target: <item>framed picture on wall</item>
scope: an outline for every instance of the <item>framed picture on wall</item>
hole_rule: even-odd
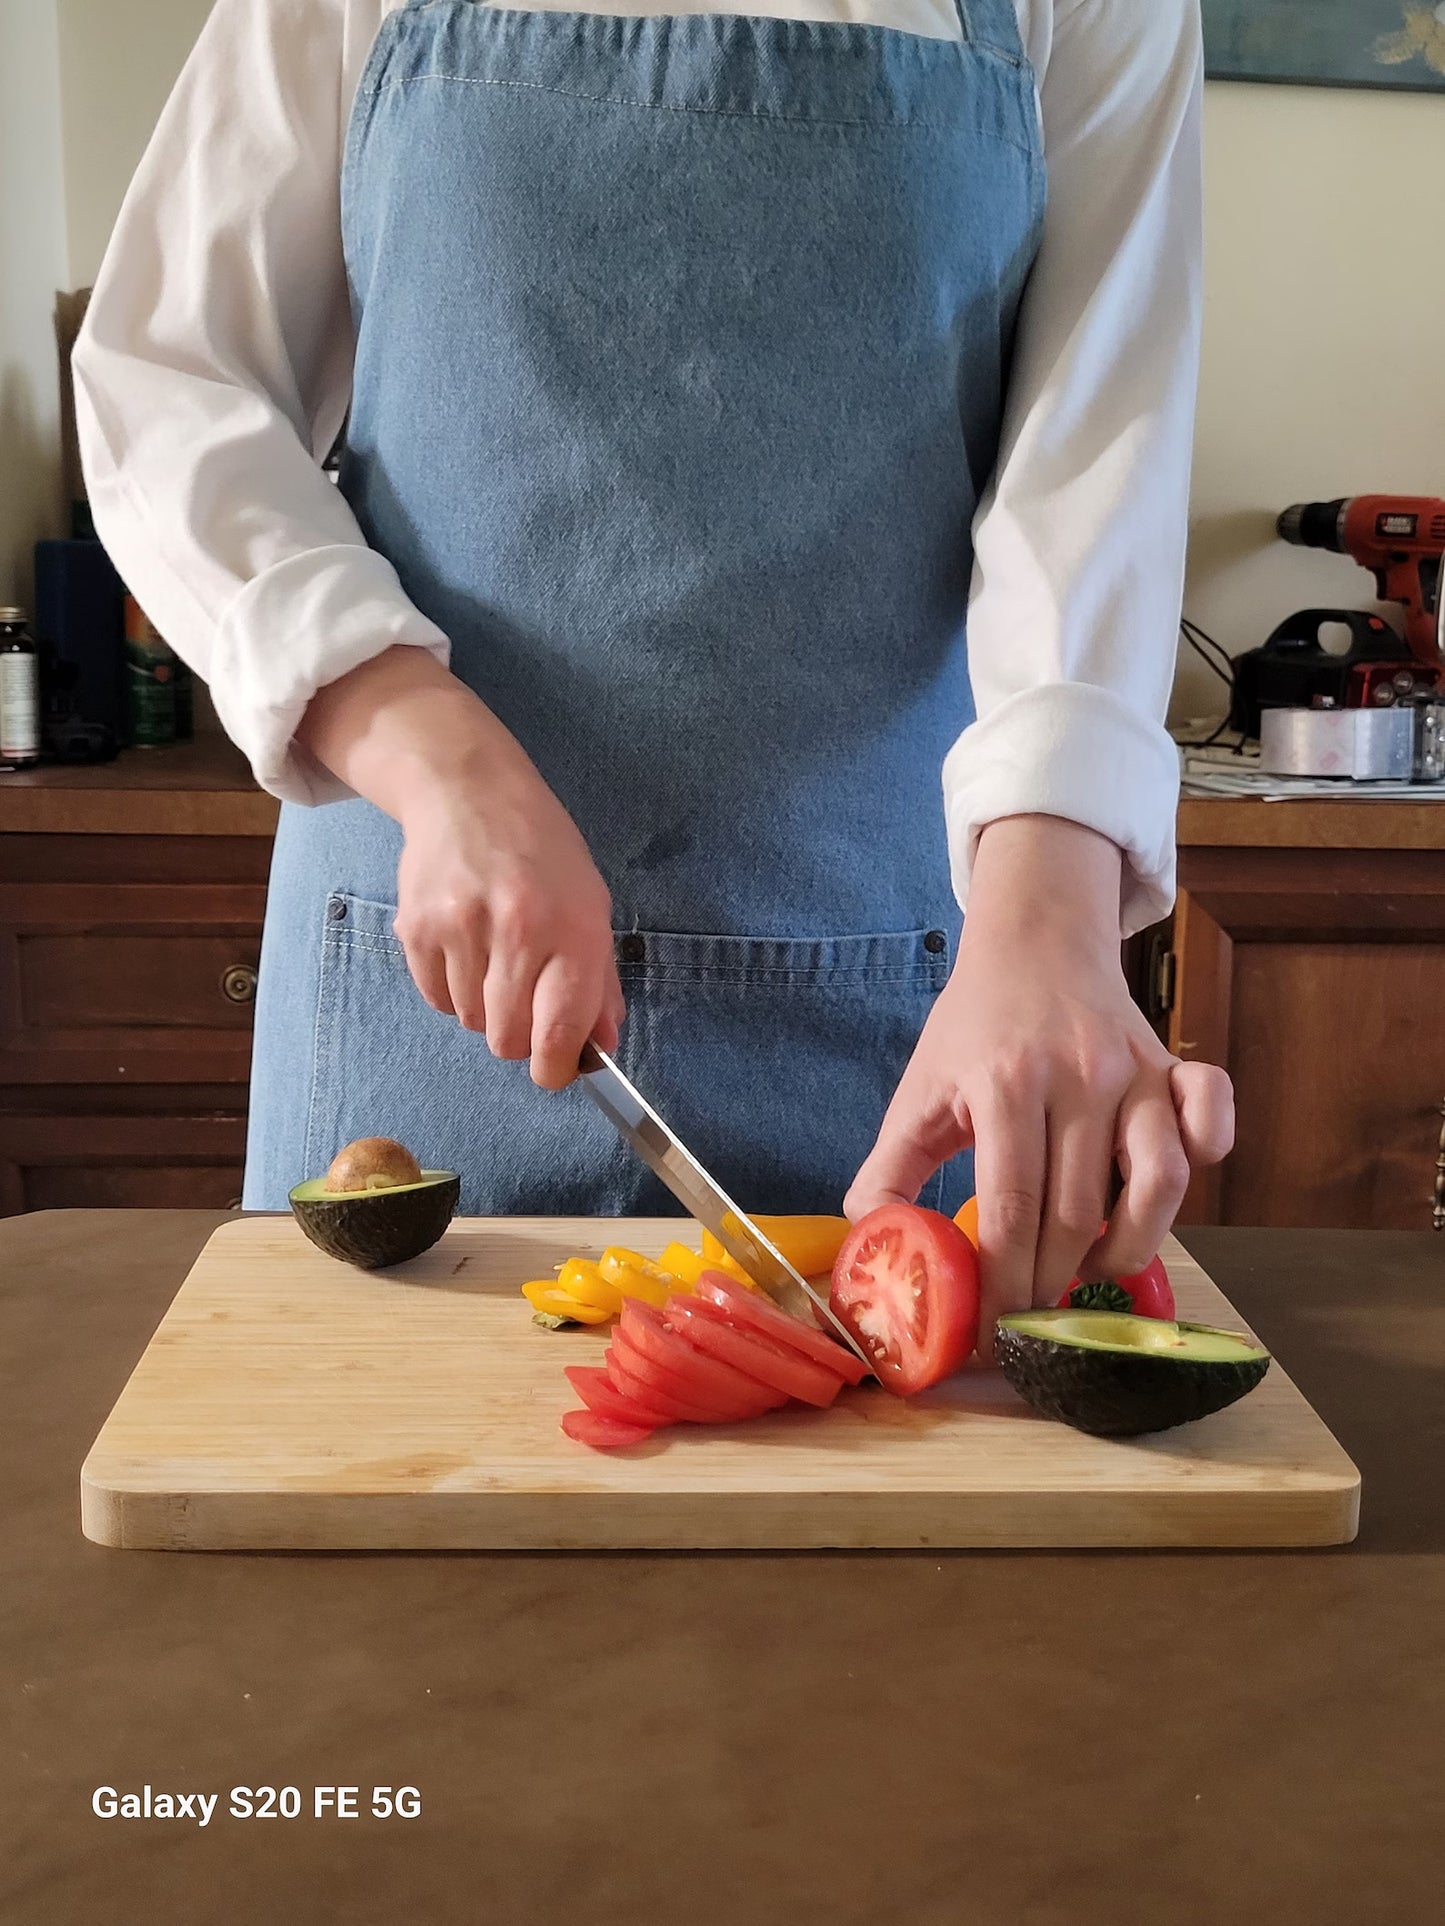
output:
[[[1203,0],[1207,69],[1212,78],[1445,92],[1445,0],[1238,0]]]

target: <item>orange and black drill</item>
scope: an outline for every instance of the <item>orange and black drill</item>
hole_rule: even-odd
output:
[[[1397,603],[1405,610],[1404,637],[1412,656],[1438,670],[1442,660],[1441,583],[1442,557],[1445,553],[1445,499],[1388,495],[1364,495],[1325,502],[1298,504],[1283,511],[1277,522],[1278,534],[1289,543],[1347,554],[1375,575],[1379,600]]]

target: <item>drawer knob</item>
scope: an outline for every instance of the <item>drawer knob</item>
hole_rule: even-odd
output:
[[[253,966],[236,964],[226,969],[221,980],[221,990],[228,1001],[237,1004],[248,1004],[254,1002],[258,978],[257,970]]]

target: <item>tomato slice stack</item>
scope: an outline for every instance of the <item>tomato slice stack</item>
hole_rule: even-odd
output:
[[[820,1409],[832,1403],[845,1383],[857,1385],[866,1374],[865,1365],[850,1352],[720,1272],[704,1272],[691,1294],[670,1296],[661,1308],[628,1297],[601,1366],[570,1366],[564,1372],[585,1407],[565,1414],[561,1428],[572,1439],[598,1449],[616,1449],[639,1443],[657,1429],[676,1423],[719,1424],[740,1422],[797,1401]]]

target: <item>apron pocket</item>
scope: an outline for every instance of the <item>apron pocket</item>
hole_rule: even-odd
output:
[[[455,1169],[462,1177],[462,1215],[626,1215],[635,1207],[640,1182],[631,1155],[582,1091],[542,1092],[532,1084],[526,1063],[498,1063],[482,1038],[428,1007],[415,987],[400,943],[391,932],[396,907],[335,891],[326,903],[307,1127],[306,1175],[320,1175],[341,1146],[365,1135],[388,1135],[406,1144],[426,1167]]]
[[[943,930],[824,938],[785,939],[633,932],[618,940],[619,970],[629,1010],[622,1055],[629,1076],[742,1208],[761,1212],[836,1212],[875,1136],[936,996],[948,979],[952,944]],[[957,1159],[927,1185],[919,1201],[933,1208],[957,1207],[971,1187],[971,1166]]]

